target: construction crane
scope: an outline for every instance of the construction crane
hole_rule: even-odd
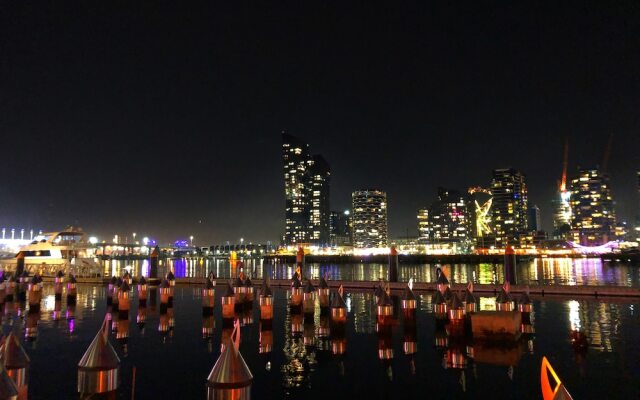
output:
[[[563,156],[563,167],[561,179],[559,186],[559,190],[561,193],[566,191],[566,180],[567,176],[568,160],[568,145],[569,147],[568,141],[568,137],[565,137]]]

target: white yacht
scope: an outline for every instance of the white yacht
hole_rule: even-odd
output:
[[[25,270],[51,276],[55,275],[58,270],[62,270],[66,273],[73,273],[79,275],[93,275],[101,272],[100,264],[94,256],[95,252],[81,228],[69,227],[62,231],[46,233],[39,235],[29,244],[23,247],[15,258],[2,260],[0,262],[5,270],[15,271],[18,256],[24,256]]]

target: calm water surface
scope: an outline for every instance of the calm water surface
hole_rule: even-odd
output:
[[[547,258],[518,263],[517,272],[517,283],[536,285],[558,284],[563,285],[610,285],[640,287],[640,265],[603,262],[599,259],[587,259]],[[419,282],[434,282],[436,278],[436,267],[443,268],[452,282],[466,283],[471,280],[477,283],[502,283],[504,278],[502,265],[486,263],[474,264],[407,264],[401,263],[399,267],[399,281],[407,281],[412,277]],[[304,276],[318,277],[327,273],[332,280],[356,280],[374,281],[387,276],[387,265],[371,263],[345,264],[329,264],[311,263],[304,266]],[[182,258],[176,259],[161,260],[160,275],[164,275],[168,267],[173,269],[177,277],[203,277],[214,271],[217,277],[228,278],[237,275],[237,267],[233,268],[227,260],[219,259],[215,260],[204,258]],[[266,276],[283,279],[290,279],[294,271],[295,264],[276,264],[261,260],[247,260],[244,264],[245,273],[258,278]],[[126,267],[130,265],[135,276],[142,274],[148,276],[149,260],[112,260],[103,262],[105,275],[121,275]]]
[[[464,399],[486,398],[501,399],[540,399],[539,372],[541,357],[546,354],[575,399],[640,398],[640,341],[636,339],[640,326],[637,301],[547,300],[534,302],[533,324],[536,334],[506,346],[482,349],[465,338],[448,337],[447,329],[436,326],[430,296],[421,296],[416,322],[416,352],[412,355],[405,354],[404,345],[409,337],[401,314],[393,326],[391,338],[378,337],[375,327],[375,300],[371,293],[351,293],[347,294],[348,318],[346,336],[346,352],[342,355],[332,355],[330,340],[318,337],[318,327],[324,322],[317,311],[314,322],[303,325],[302,332],[292,334],[292,322],[300,322],[289,314],[285,290],[276,290],[271,353],[259,353],[261,332],[258,307],[254,307],[252,323],[248,321],[242,329],[241,352],[254,376],[252,392],[254,399],[398,399],[421,398]],[[223,333],[219,299],[221,288],[217,289],[215,314],[212,320],[203,319],[198,287],[178,286],[175,292],[174,306],[170,311],[174,321],[174,327],[166,332],[159,331],[160,326],[168,322],[168,315],[160,315],[159,301],[143,310],[138,308],[134,295],[128,319],[118,322],[109,339],[121,358],[122,384],[117,398],[130,399],[133,367],[137,370],[136,399],[166,398],[205,399],[205,380],[220,353],[221,337]],[[12,329],[24,337],[24,324],[37,322],[37,339],[22,342],[31,360],[29,399],[76,399],[76,365],[98,330],[107,311],[105,288],[79,285],[78,303],[74,310],[64,302],[55,304],[51,285],[46,285],[39,319],[16,304],[16,308],[9,307],[2,320],[5,335]],[[582,331],[590,340],[587,351],[575,351],[570,342],[571,329]],[[378,351],[381,344],[393,348],[393,359],[387,362],[379,360]],[[463,364],[455,368],[445,361],[455,352],[462,355]],[[203,340],[202,327],[214,322],[213,336]],[[493,298],[480,298],[482,309],[494,308]],[[144,311],[146,318],[145,324],[136,325],[136,317]],[[61,310],[61,319],[53,320],[54,310]],[[473,358],[464,356],[472,346],[474,350]]]

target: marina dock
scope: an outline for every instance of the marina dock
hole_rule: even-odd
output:
[[[530,294],[536,296],[546,296],[550,295],[557,296],[602,297],[630,297],[635,298],[640,297],[640,288],[614,286],[576,285],[572,286],[564,285],[541,285],[537,286],[521,285],[511,285],[511,293],[522,293],[528,289]],[[353,290],[360,291],[373,290],[381,281],[353,281],[327,280],[328,285],[334,290],[341,286],[346,290]],[[495,295],[502,289],[502,284],[474,284],[474,293]],[[437,288],[435,283],[414,282],[413,291],[418,293],[425,292],[435,292]],[[207,278],[176,278],[176,284],[191,285],[204,285]],[[291,286],[291,279],[281,280],[270,280],[270,286],[283,288]],[[389,288],[394,292],[401,292],[407,286],[407,282],[389,282]],[[451,290],[455,292],[464,291],[467,284],[451,284]],[[258,286],[262,285],[263,279],[252,279],[253,285]],[[313,285],[318,285],[319,280],[311,279]],[[218,278],[218,282],[225,281]]]
[[[533,296],[556,296],[573,297],[573,296],[598,298],[603,297],[615,297],[640,298],[640,288],[620,286],[586,285],[511,285],[511,293],[521,293],[527,291]],[[381,281],[354,281],[328,280],[328,284],[333,290],[341,286],[346,290],[366,291],[374,289]],[[501,284],[474,284],[474,292],[482,294],[495,295],[499,292],[502,286]],[[191,278],[176,278],[176,285],[205,285],[206,277],[193,277]],[[436,283],[414,282],[413,290],[417,293],[428,292],[433,292],[437,290]],[[108,284],[110,277],[96,277],[94,278],[77,278],[78,284]],[[274,287],[285,288],[291,286],[291,279],[272,279],[269,284]],[[400,292],[407,286],[406,282],[389,282],[388,285],[392,292]],[[456,283],[450,285],[453,292],[460,292],[466,290],[466,284]],[[160,284],[160,279],[149,278],[148,282],[150,286],[156,286]],[[252,279],[254,285],[258,286],[262,285],[263,279]],[[53,282],[54,277],[43,277],[44,282]],[[314,285],[318,284],[320,280],[312,279]],[[228,279],[218,279],[218,282],[223,282]]]

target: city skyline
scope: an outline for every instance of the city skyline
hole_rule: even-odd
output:
[[[323,198],[329,193],[328,186],[329,186],[330,166],[321,154],[313,154],[309,151],[310,145],[304,139],[289,134],[283,131],[279,134],[285,141],[292,140],[305,148],[302,163],[308,166],[309,175],[307,184],[309,193],[308,205],[309,211],[305,218],[307,219],[305,229],[308,230],[308,237],[304,235],[304,240],[297,240],[301,243],[307,243],[319,245],[326,245],[330,244],[329,236],[330,230],[330,215],[334,210],[333,204],[330,208],[325,199],[322,208],[326,213],[323,219],[327,219],[322,223],[323,227],[322,240],[320,240],[318,216],[314,220],[311,216],[314,208],[316,213],[320,210],[318,205],[312,206],[312,203],[317,202],[319,195],[311,195],[314,186],[322,185],[326,185],[327,189],[323,190]],[[248,235],[241,235],[236,238],[229,237],[225,238],[218,238],[212,241],[209,241],[201,236],[196,237],[201,245],[218,244],[227,242],[234,243],[238,243],[244,241],[254,243],[291,244],[295,243],[286,239],[287,225],[286,213],[285,211],[284,228],[276,238],[269,238],[262,240],[254,240]],[[159,242],[170,243],[175,241],[193,239],[193,234],[184,232],[171,233],[165,238],[153,232],[149,232],[144,234],[158,239]],[[411,237],[417,238],[421,237],[420,229],[420,222],[416,225],[414,220],[414,226],[408,226],[403,230],[394,235],[389,234],[389,239],[396,239],[406,237],[409,232]],[[519,218],[524,221],[528,220],[530,207],[536,206],[538,213],[540,213],[540,208],[535,203],[528,206],[526,201],[527,191],[525,186],[525,202],[522,207],[523,213]],[[115,231],[120,240],[130,238],[135,241],[136,232],[130,232],[120,229]],[[544,219],[551,219],[556,217],[553,215],[554,207],[558,206],[554,203],[555,199],[553,197],[549,202],[548,210],[551,214]],[[580,177],[582,172],[590,169],[579,169],[574,174],[568,173],[567,177],[569,181],[575,180]],[[553,220],[550,220],[551,227],[543,225],[545,232],[551,237],[554,230]],[[512,171],[518,174],[523,173],[512,168],[493,169],[494,176],[497,170],[503,173],[507,171]],[[21,226],[11,226],[7,225],[5,228],[9,238],[9,231],[13,228],[17,231],[26,229]],[[499,197],[494,192],[492,214],[496,214],[496,201]],[[110,236],[115,233],[110,232],[105,235],[100,237],[101,241],[110,241]],[[347,207],[337,209],[352,212],[352,204],[348,204]],[[420,207],[414,211],[414,219],[416,211],[419,214],[428,207]],[[628,222],[632,227],[635,221],[618,219],[618,222]],[[41,227],[29,226],[27,229],[43,231]],[[484,190],[488,190],[493,186],[491,179]],[[469,187],[470,192],[476,189],[482,189],[481,185],[476,187]],[[637,190],[640,198],[640,185],[636,181],[637,187],[634,189]],[[45,231],[60,229],[64,227],[57,228],[45,229]],[[635,172],[638,178],[640,176],[640,170]],[[88,230],[89,233],[95,233],[95,230]],[[288,176],[285,171],[285,183]],[[611,204],[618,205],[617,200]],[[445,190],[442,188],[437,188],[438,191]],[[456,193],[457,189],[449,189]],[[287,169],[286,160],[285,162],[285,170]],[[428,201],[423,204],[430,204]],[[527,174],[523,174],[525,179]],[[472,212],[471,207],[468,212]],[[495,224],[495,220],[490,223]],[[471,233],[468,238],[472,238]],[[613,191],[610,187],[608,190]],[[282,152],[285,153],[286,149]]]
[[[31,9],[21,3],[5,4],[0,29],[4,62],[0,63],[0,101],[5,173],[0,188],[0,226],[55,230],[74,224],[100,236],[138,232],[166,241],[192,236],[206,244],[244,239],[255,242],[279,241],[283,232],[284,204],[279,148],[282,129],[302,138],[331,165],[331,210],[350,209],[352,191],[373,186],[387,192],[389,237],[417,235],[416,211],[432,202],[437,186],[463,191],[472,186],[490,187],[492,169],[513,167],[526,175],[530,203],[539,206],[544,230],[551,231],[557,187],[563,168],[563,144],[566,136],[570,144],[568,177],[602,163],[609,136],[613,135],[608,171],[617,217],[632,224],[638,211],[637,171],[640,167],[640,124],[635,115],[640,103],[640,45],[636,39],[640,11],[629,2],[616,7],[606,4],[556,4],[536,7],[524,4],[493,7],[473,4],[466,14],[452,5],[438,4],[363,10],[355,6],[257,7],[248,14],[232,5],[205,5],[198,9],[183,5],[156,5],[152,16],[142,17],[134,6],[60,4]]]

